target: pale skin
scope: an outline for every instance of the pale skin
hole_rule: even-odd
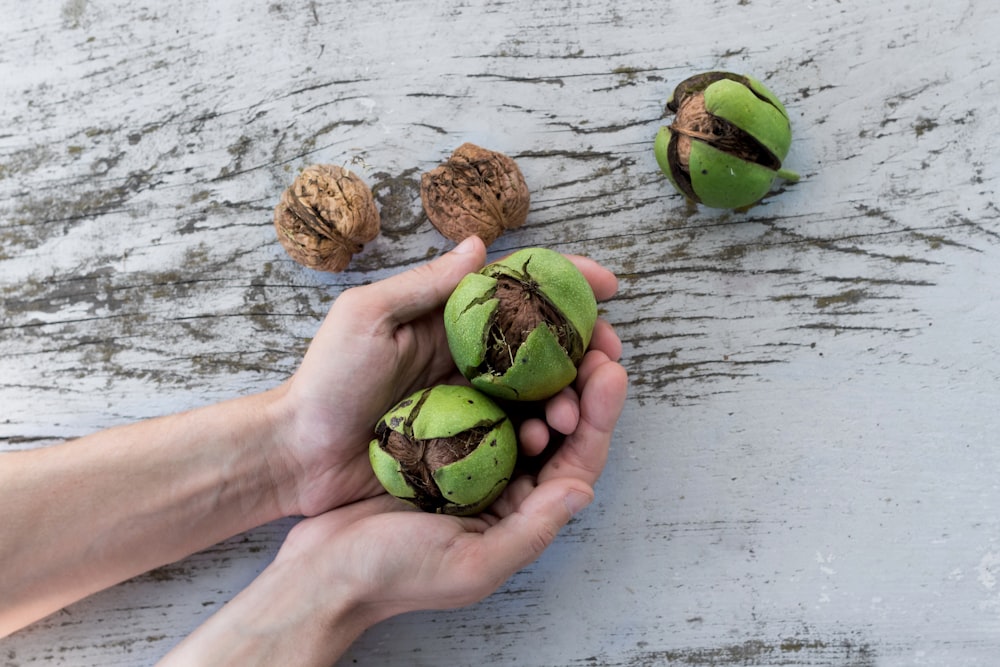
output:
[[[627,375],[619,362],[622,345],[610,325],[600,319],[575,384],[544,404],[544,419],[528,419],[519,426],[522,454],[534,457],[548,446],[550,429],[566,436],[536,476],[518,477],[488,512],[469,519],[419,513],[383,493],[368,463],[367,448],[374,422],[398,401],[421,387],[459,381],[444,338],[440,308],[461,278],[485,264],[485,247],[474,237],[433,262],[370,285],[345,290],[336,300],[294,376],[273,390],[183,413],[110,429],[59,445],[0,456],[0,498],[5,518],[0,524],[0,636],[4,636],[94,592],[283,516],[301,516],[274,560],[255,581],[163,659],[166,665],[330,665],[368,626],[410,610],[448,608],[468,604],[489,595],[513,573],[538,557],[568,520],[591,501],[627,391]],[[591,260],[572,256],[600,300],[612,297],[617,285],[614,275]]]

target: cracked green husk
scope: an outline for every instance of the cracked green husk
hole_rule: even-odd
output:
[[[791,145],[791,130],[787,111],[774,94],[755,78],[726,72],[709,72],[691,77],[677,86],[667,104],[667,110],[678,114],[673,123],[659,130],[654,141],[654,153],[661,170],[678,191],[692,201],[711,207],[738,209],[749,207],[767,195],[776,179],[796,182],[799,174],[781,167]],[[681,107],[698,96],[702,96],[705,114],[713,120],[715,131],[703,132],[704,126],[694,129],[681,120]],[[689,165],[685,168],[680,157],[681,137],[690,139]]]
[[[375,427],[376,437],[369,444],[369,458],[376,477],[388,493],[425,511],[456,515],[473,515],[481,512],[490,506],[502,492],[510,480],[517,457],[517,442],[513,426],[502,409],[491,399],[475,389],[465,386],[440,385],[419,391],[400,402],[381,418]],[[385,449],[384,444],[391,430],[406,437],[414,448],[419,449],[435,439],[463,437],[473,432],[481,435],[475,448],[464,457],[431,470],[431,475],[436,489],[430,495],[403,470],[404,466]]]
[[[511,400],[541,400],[552,396],[576,379],[577,369],[589,344],[597,318],[596,300],[588,282],[572,262],[558,252],[542,248],[528,248],[486,266],[480,272],[467,275],[459,284],[446,304],[444,316],[449,347],[459,370],[475,387],[490,395]],[[512,349],[498,325],[498,301],[495,296],[500,278],[515,281],[524,289],[525,299],[535,299],[556,315],[556,320],[538,324],[530,332],[524,331],[525,339],[516,350]],[[509,369],[499,370],[489,362],[491,352],[508,355]]]

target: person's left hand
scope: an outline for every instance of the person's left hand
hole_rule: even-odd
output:
[[[280,455],[274,468],[277,488],[294,490],[278,497],[284,513],[310,516],[376,494],[381,490],[368,461],[368,445],[375,422],[398,401],[420,389],[447,382],[465,382],[458,373],[448,349],[442,317],[443,306],[461,278],[479,269],[485,264],[485,249],[481,240],[473,236],[448,253],[428,263],[376,283],[348,289],[337,298],[311,344],[299,369],[279,391]],[[578,415],[576,396],[570,389],[550,400],[545,412],[550,425],[557,431],[568,432]],[[614,275],[592,260],[573,258],[600,300],[611,297],[618,285]],[[529,419],[520,430],[521,446],[533,454],[546,445],[549,431],[539,419]],[[605,321],[599,321],[591,347],[607,347],[609,355],[620,354],[620,343]]]

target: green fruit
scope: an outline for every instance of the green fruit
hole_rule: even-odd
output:
[[[790,148],[791,130],[787,112],[779,100],[762,84],[752,77],[724,72],[709,72],[691,77],[677,86],[667,104],[667,110],[677,114],[672,124],[659,130],[654,143],[654,154],[661,169],[677,190],[693,201],[710,207],[739,209],[751,206],[766,195],[777,177],[795,182],[800,176],[781,166]]]
[[[494,401],[471,387],[443,385],[419,391],[399,403],[381,418],[375,428],[376,437],[369,444],[369,457],[376,477],[388,493],[412,504],[425,511],[456,515],[471,515],[481,512],[494,502],[509,482],[517,458],[517,444],[514,428],[504,412]]]
[[[460,372],[477,388],[493,396],[514,400],[540,400],[554,395],[573,381],[591,338],[597,317],[596,299],[588,282],[572,262],[558,252],[542,248],[528,248],[486,266],[480,272],[467,275],[456,288],[445,306],[444,317],[449,347]]]

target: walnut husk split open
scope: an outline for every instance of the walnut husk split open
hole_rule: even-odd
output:
[[[342,167],[331,165],[314,165],[305,169],[283,193],[274,213],[274,221],[279,241],[293,259],[306,267],[327,272],[339,272],[347,268],[353,256],[378,235],[380,228],[380,217],[371,190],[356,174]]]
[[[556,394],[576,378],[578,367],[590,342],[597,319],[596,298],[586,278],[570,259],[555,251],[545,248],[525,248],[464,277],[445,304],[444,320],[449,349],[459,371],[478,389],[490,395],[507,400],[528,401],[544,400]]]
[[[540,291],[536,285],[505,275],[497,277],[496,289],[492,296],[498,303],[490,333],[492,340],[482,366],[483,371],[501,375],[511,368],[518,351],[530,333],[540,326],[548,326],[556,337],[561,347],[566,350],[575,363],[579,363],[584,351],[579,341],[565,317]]]
[[[510,481],[517,458],[517,440],[513,424],[496,402],[468,385],[435,385],[416,392],[398,403],[375,424],[373,439],[369,442],[369,459],[376,477],[388,493],[428,512],[461,515],[477,514],[493,503]]]
[[[488,247],[504,232],[522,226],[526,221],[530,203],[529,192],[522,173],[513,159],[501,153],[483,148],[471,143],[465,143],[458,147],[445,163],[421,175],[421,198],[424,209],[432,224],[442,235],[457,244],[469,236],[479,236]]]
[[[757,163],[777,171],[780,167],[781,161],[751,135],[732,123],[713,115],[706,110],[704,93],[699,91],[691,94],[676,103],[676,118],[669,128],[677,135],[676,148],[676,159],[679,167],[685,176],[686,187],[690,188],[690,157],[692,140],[703,141],[726,153],[747,161]],[[685,193],[691,198],[695,197],[693,189]]]
[[[384,451],[399,462],[400,473],[416,493],[411,502],[424,511],[435,512],[446,506],[447,501],[434,479],[434,472],[442,467],[456,462],[466,457],[475,450],[489,433],[490,429],[486,427],[473,428],[450,437],[434,438],[426,440],[421,440],[410,437],[403,433],[389,429],[385,424],[378,424],[376,428],[376,435]]]

